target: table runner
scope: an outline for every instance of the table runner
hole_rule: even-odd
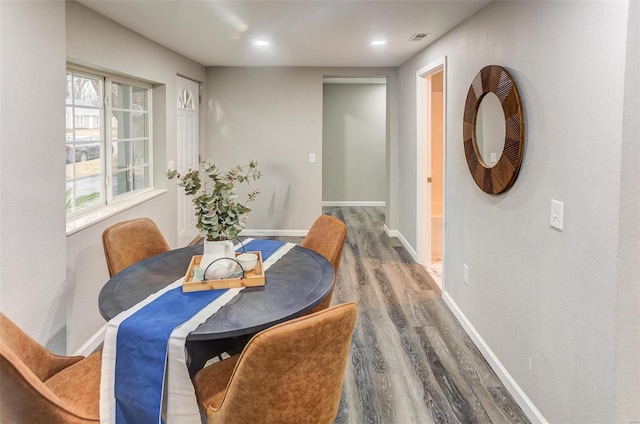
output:
[[[186,366],[184,345],[187,335],[239,293],[243,288],[184,293],[181,289],[182,278],[112,319],[108,324],[103,353],[100,414],[101,422],[122,424],[127,423],[200,423],[200,417],[193,387]],[[244,244],[247,251],[261,250],[265,270],[288,252],[294,244],[268,240],[258,240],[248,239]],[[142,334],[154,347],[141,346]]]

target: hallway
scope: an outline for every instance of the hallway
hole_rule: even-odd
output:
[[[358,306],[358,319],[353,339],[351,359],[348,365],[340,407],[336,423],[376,423],[391,424],[428,423],[525,423],[529,422],[445,304],[437,287],[423,267],[415,263],[400,243],[388,237],[383,231],[384,211],[382,207],[325,207],[323,212],[343,220],[349,229],[332,303],[356,302]]]

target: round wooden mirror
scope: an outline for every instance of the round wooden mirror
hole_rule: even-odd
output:
[[[464,146],[467,163],[471,174],[478,187],[489,194],[499,194],[510,188],[515,181],[521,165],[524,149],[524,120],[521,102],[516,85],[511,76],[504,68],[496,65],[491,65],[483,68],[475,77],[469,89],[465,105],[463,129]],[[499,101],[504,117],[504,121],[498,119],[493,126],[504,125],[504,132],[490,127],[484,120],[478,121],[478,113],[482,103],[483,108],[491,107],[490,101],[482,102],[488,93],[493,93]],[[504,140],[491,140],[492,134],[504,134]],[[503,146],[501,152],[493,152],[491,148],[486,146]]]

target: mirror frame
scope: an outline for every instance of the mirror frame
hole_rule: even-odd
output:
[[[480,189],[489,194],[499,194],[509,189],[515,183],[523,158],[525,136],[523,110],[517,87],[511,75],[502,67],[495,65],[490,65],[481,69],[475,77],[469,89],[466,100],[464,112],[463,131],[464,148],[468,168],[475,182]],[[476,120],[480,104],[485,95],[492,91],[499,99],[503,110],[505,121],[505,139],[504,148],[497,162],[489,168],[483,160],[479,150],[476,135]]]

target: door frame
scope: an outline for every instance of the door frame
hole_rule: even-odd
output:
[[[447,106],[447,57],[443,56],[423,67],[416,72],[416,97],[417,163],[417,206],[416,227],[417,231],[416,246],[416,251],[419,264],[426,266],[430,264],[431,252],[431,220],[420,219],[428,213],[430,217],[431,197],[430,183],[426,180],[430,172],[431,154],[431,140],[430,135],[431,121],[431,98],[427,94],[430,90],[431,82],[427,77],[439,72],[443,72],[443,232],[442,237],[443,265],[446,239],[444,230],[446,221],[446,199],[447,195],[446,184],[446,158],[447,122],[446,116]],[[444,293],[445,278],[443,266],[442,289]]]

